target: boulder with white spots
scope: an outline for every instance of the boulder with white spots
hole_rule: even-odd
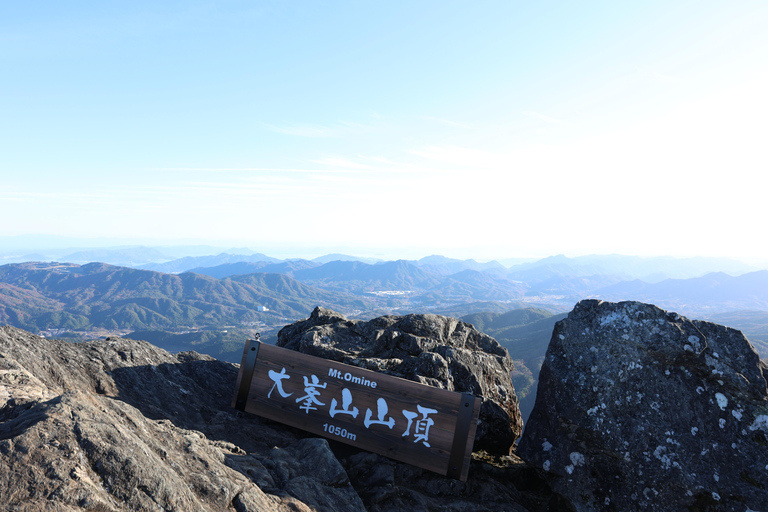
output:
[[[692,320],[650,305],[636,302],[611,303],[587,299],[577,304],[569,316],[556,325],[541,371],[536,403],[519,445],[518,454],[555,477],[554,489],[570,498],[577,510],[652,510],[656,511],[723,510],[768,510],[768,368],[741,332],[708,322]]]

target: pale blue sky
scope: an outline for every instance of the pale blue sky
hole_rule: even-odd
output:
[[[105,236],[173,245],[178,240],[243,245],[265,252],[300,255],[305,248],[354,249],[357,254],[385,257],[417,257],[435,253],[475,259],[593,253],[768,258],[765,240],[765,175],[768,170],[768,3],[763,1],[695,2],[660,2],[255,2],[3,2],[0,11],[0,236],[36,233],[83,237]]]

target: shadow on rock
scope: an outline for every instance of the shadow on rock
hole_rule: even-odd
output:
[[[373,511],[416,510],[541,511],[567,510],[550,490],[548,483],[520,461],[507,465],[474,460],[467,483],[463,483],[323,439],[231,408],[238,367],[192,352],[173,355],[145,342],[119,338],[76,344],[41,338],[17,329],[0,326],[0,466],[6,470],[0,481],[0,493],[11,510],[129,510],[270,511]]]

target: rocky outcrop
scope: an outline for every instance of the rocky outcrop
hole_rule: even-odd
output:
[[[530,511],[567,510],[567,500],[552,492],[538,470],[515,458],[475,454],[467,482],[461,482],[236,411],[231,407],[238,367],[191,352],[172,355],[145,342],[119,338],[76,344],[42,338],[14,328],[0,327],[0,509],[12,511],[289,511],[486,511]]]
[[[513,444],[522,431],[522,420],[516,395],[511,381],[512,361],[506,349],[492,338],[476,330],[470,325],[453,318],[429,314],[423,315],[387,316],[367,321],[348,320],[343,316],[328,309],[316,308],[308,319],[285,327],[278,334],[277,345],[308,354],[381,372],[448,390],[469,393],[483,398],[475,440],[474,449],[500,455],[508,455]]]
[[[768,511],[768,393],[765,386],[768,369],[741,332],[707,322],[691,320],[646,304],[634,302],[611,303],[589,300],[580,302],[568,316],[556,325],[541,371],[536,402],[517,453],[531,463],[558,477],[554,489],[570,498],[579,511],[609,510],[700,511]]]
[[[493,340],[460,321],[428,314],[354,321],[318,307],[310,318],[282,329],[279,342],[288,348],[450,389],[484,396],[478,442],[467,482],[461,482],[231,409],[238,367],[191,352],[172,355],[145,342],[119,338],[76,344],[41,338],[11,327],[0,327],[0,508],[12,511],[254,511],[539,511],[581,510],[768,511],[768,370],[740,332],[706,322],[692,321],[647,304],[582,301],[555,329],[540,377],[537,402],[517,452],[534,466],[506,453],[520,428],[514,393],[509,382],[510,357]]]
[[[214,511],[364,510],[364,506],[325,439],[300,439],[290,432],[264,424],[257,418],[243,415],[229,407],[237,373],[236,367],[192,352],[172,355],[145,342],[123,339],[75,344],[41,338],[9,326],[0,328],[0,469],[0,495],[8,511],[86,510],[97,511],[147,510]]]

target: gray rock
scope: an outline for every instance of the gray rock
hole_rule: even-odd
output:
[[[492,338],[476,330],[470,325],[456,319],[431,314],[381,317],[368,321],[349,320],[337,313],[323,308],[315,308],[309,319],[284,327],[278,334],[277,345],[304,353],[381,372],[448,390],[471,393],[482,398],[482,402],[474,449],[487,451],[493,454],[508,455],[514,442],[521,433],[523,424],[510,374],[513,368],[513,363],[506,349]]]
[[[362,502],[324,439],[302,439],[290,430],[235,411],[230,405],[238,368],[195,353],[172,355],[145,342],[123,339],[75,344],[41,338],[11,327],[1,327],[0,334],[0,487],[4,510],[19,511],[58,510],[122,511],[129,510],[226,511],[365,510]]]
[[[417,511],[569,511],[567,500],[551,490],[542,472],[513,457],[497,457],[475,452],[467,482],[461,482],[302,432],[231,408],[238,367],[191,352],[172,355],[145,342],[119,338],[76,344],[46,339],[9,327],[0,327],[0,509],[12,511],[300,511],[350,511],[393,512],[405,509]]]
[[[768,369],[740,331],[709,323],[685,318],[650,305],[634,302],[611,303],[589,300],[580,302],[568,316],[556,325],[541,372],[536,402],[518,449],[520,457],[558,477],[552,487],[570,498],[579,511],[608,510],[643,510],[666,511],[713,510],[768,511],[768,393],[765,386]]]
[[[343,455],[344,450],[337,449],[349,476],[369,512],[427,512],[440,511],[463,512],[519,512],[526,511],[549,512],[563,512],[574,511],[567,499],[553,492],[538,470],[529,466],[514,456],[492,456],[482,453],[474,453],[467,482],[449,479],[428,471],[367,452],[348,450],[351,454]]]

